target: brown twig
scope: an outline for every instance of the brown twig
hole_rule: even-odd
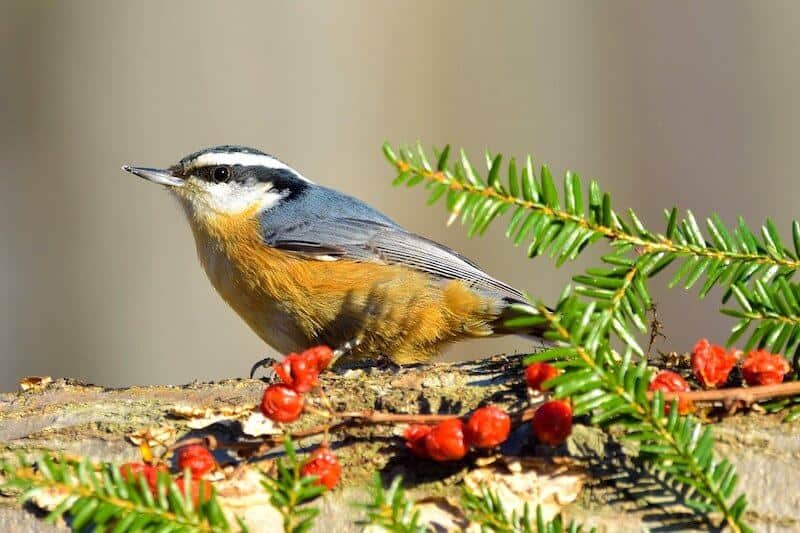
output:
[[[373,410],[362,411],[329,412],[330,419],[340,419],[336,423],[328,422],[288,433],[292,439],[300,439],[327,433],[333,433],[355,425],[364,424],[371,424],[375,425],[384,424],[407,423],[429,424],[438,422],[446,419],[457,418],[458,415],[386,413]],[[231,443],[219,443],[211,436],[185,439],[172,445],[167,450],[171,451],[192,444],[200,444],[212,449],[222,448],[247,452],[251,455],[260,455],[283,443],[286,439],[285,434],[275,434],[256,440],[242,441]],[[524,413],[532,409],[526,409],[521,416],[522,421],[529,419],[534,409],[526,419]]]
[[[663,324],[660,319],[658,313],[657,304],[653,302],[648,310],[648,312],[652,314],[652,319],[650,323],[649,342],[647,351],[648,357],[651,352],[657,338],[667,339],[666,335],[663,332]]]
[[[373,423],[411,423],[424,424],[440,422],[440,421],[459,417],[459,415],[421,414],[411,414],[389,413],[372,410],[365,410],[363,411],[352,411],[335,413],[335,416],[352,420],[360,420]]]
[[[371,424],[376,425],[383,424],[410,423],[427,424],[458,417],[457,415],[417,414],[404,414],[380,412],[372,410],[339,412],[332,412],[330,417],[341,419],[335,423],[323,423],[290,433],[289,436],[293,439],[299,439],[329,433],[334,433],[355,425]],[[264,454],[276,446],[282,444],[286,439],[284,434],[270,436],[265,440],[238,442],[228,447],[250,452],[254,455]]]
[[[794,381],[773,385],[769,385],[749,387],[726,388],[720,389],[683,392],[664,392],[664,398],[670,400],[673,398],[686,399],[697,402],[736,401],[749,405],[758,401],[773,398],[789,396],[800,394],[800,381]]]

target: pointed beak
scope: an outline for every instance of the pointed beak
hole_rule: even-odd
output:
[[[184,185],[184,180],[179,177],[174,176],[169,170],[140,167],[136,167],[128,165],[123,165],[122,169],[135,175],[155,183],[174,187],[178,187]]]

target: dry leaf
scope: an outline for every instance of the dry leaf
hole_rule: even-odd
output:
[[[39,508],[50,512],[63,502],[68,497],[72,499],[73,501],[77,499],[77,496],[69,496],[63,491],[52,488],[37,490],[31,498],[30,501]]]
[[[142,449],[143,453],[147,448],[162,447],[168,447],[173,444],[177,436],[177,429],[169,425],[160,425],[146,428],[137,432],[127,435],[128,440]]]
[[[573,461],[568,459],[548,459],[532,457],[504,457],[496,460],[488,465],[469,472],[465,478],[465,484],[470,491],[479,495],[481,484],[497,493],[509,513],[515,511],[521,515],[526,502],[532,511],[540,504],[545,520],[550,520],[560,513],[562,508],[576,499],[583,485],[585,477],[584,469]]]
[[[260,412],[253,412],[247,419],[242,422],[242,430],[245,434],[256,437],[267,435],[272,435],[279,434],[282,432],[275,422],[267,418]]]
[[[451,498],[435,497],[419,499],[414,506],[415,510],[419,511],[420,523],[427,524],[435,531],[445,531],[449,532],[464,531],[469,522],[464,513],[457,500]]]
[[[261,484],[261,474],[259,470],[248,466],[230,479],[219,481],[214,484],[217,491],[217,499],[229,523],[236,524],[236,516],[240,517],[252,532],[266,532],[282,531],[283,526],[282,515],[269,501],[269,495]]]
[[[19,386],[22,392],[34,392],[39,391],[47,387],[54,380],[49,376],[29,376],[22,378],[19,382]]]
[[[246,404],[233,406],[205,407],[201,407],[183,404],[176,404],[167,409],[167,413],[173,417],[188,420],[187,426],[193,429],[202,429],[220,421],[234,419],[243,419],[251,414],[255,408],[255,404]]]

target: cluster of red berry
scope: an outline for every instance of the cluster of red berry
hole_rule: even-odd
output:
[[[475,410],[466,423],[459,418],[453,418],[444,420],[435,425],[417,424],[410,425],[404,432],[406,444],[413,454],[419,457],[432,459],[438,461],[450,461],[462,459],[467,453],[470,447],[483,448],[491,448],[500,444],[506,440],[509,434],[511,425],[510,418],[504,411],[495,406],[488,406]]]
[[[412,424],[404,432],[405,444],[415,456],[438,461],[452,461],[462,459],[471,448],[492,448],[501,444],[508,438],[511,427],[510,417],[500,408],[492,405],[480,408],[473,412],[466,422],[459,418],[446,419],[435,425]],[[550,400],[542,404],[535,413],[531,423],[534,433],[539,441],[554,446],[563,443],[572,432],[572,408],[569,402],[562,400]],[[542,383],[560,374],[556,368],[546,363],[533,363],[525,369],[526,382],[530,388],[542,391]]]
[[[189,490],[195,507],[199,504],[201,491],[203,495],[203,501],[207,501],[211,497],[212,489],[210,482],[202,478],[218,466],[209,450],[204,445],[192,444],[181,448],[178,453],[178,466],[181,471],[189,470],[190,476],[187,481],[182,474],[174,480],[178,489],[183,493],[187,482],[189,483]],[[142,476],[153,495],[157,497],[157,482],[159,473],[169,473],[165,464],[154,465],[143,462],[131,462],[123,464],[120,468],[120,475],[128,482],[135,481]]]
[[[693,374],[701,386],[706,389],[720,387],[727,383],[730,373],[741,358],[742,352],[737,350],[729,351],[719,345],[710,344],[707,339],[701,339],[694,347],[691,361]],[[748,353],[741,365],[742,377],[748,386],[768,385],[781,383],[790,368],[788,363],[782,355],[772,354],[763,350],[756,350]],[[649,386],[649,391],[686,392],[691,390],[685,379],[673,371],[663,370],[656,375]],[[691,401],[681,398],[678,405],[679,413],[684,415],[693,409]]]
[[[572,404],[566,400],[549,400],[541,405],[536,411],[531,422],[534,434],[538,440],[552,446],[557,446],[564,442],[571,433],[572,429]],[[537,362],[526,366],[525,377],[528,387],[534,390],[543,391],[549,389],[544,384],[549,380],[558,376],[560,371],[548,363]]]
[[[270,385],[265,389],[260,406],[263,415],[276,422],[286,423],[296,421],[304,409],[304,394],[309,392],[319,384],[319,374],[332,363],[334,354],[330,347],[321,345],[306,350],[299,354],[293,353],[286,356],[281,362],[274,365],[273,369],[282,383]],[[324,444],[314,450],[300,471],[305,476],[317,476],[319,484],[331,489],[335,487],[341,477],[342,469],[335,454]]]
[[[333,352],[328,346],[316,346],[299,354],[293,353],[286,356],[280,363],[276,363],[273,368],[282,383],[268,386],[262,396],[261,409],[264,416],[274,421],[283,423],[295,421],[302,412],[304,404],[303,394],[308,392],[318,385],[320,372],[326,368],[333,359]]]

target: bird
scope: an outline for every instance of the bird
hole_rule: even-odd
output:
[[[398,365],[429,361],[447,344],[464,339],[509,334],[541,334],[534,326],[525,331],[505,326],[507,320],[533,311],[522,292],[486,274],[478,265],[452,249],[411,232],[363,201],[311,181],[276,157],[256,149],[235,145],[223,145],[196,151],[165,169],[125,165],[123,170],[165,187],[179,202],[189,222],[200,263],[216,291],[262,340],[283,355],[321,344],[346,350],[348,360],[370,364],[384,358]]]

